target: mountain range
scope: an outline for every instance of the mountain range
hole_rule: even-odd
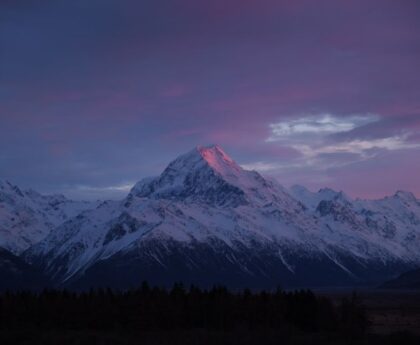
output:
[[[217,145],[205,147],[199,146],[172,161],[159,176],[140,180],[123,200],[96,202],[71,201],[60,195],[44,196],[30,190],[26,192],[3,180],[0,185],[0,278],[18,273],[21,282],[23,276],[40,272],[38,278],[30,278],[38,285],[41,278],[49,285],[79,289],[98,286],[124,289],[137,286],[144,280],[161,285],[169,285],[177,281],[205,286],[221,283],[231,287],[259,287],[373,286],[420,266],[420,202],[412,193],[400,191],[391,196],[376,200],[352,199],[344,193],[327,188],[312,192],[301,186],[283,187],[275,180],[264,177],[257,172],[244,170]]]

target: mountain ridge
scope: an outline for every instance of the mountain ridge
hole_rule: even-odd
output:
[[[397,192],[394,196],[378,200],[366,200],[352,199],[345,194],[326,188],[313,193],[303,187],[287,189],[255,172],[243,169],[218,146],[199,146],[170,162],[159,176],[138,181],[124,200],[103,202],[61,222],[42,239],[25,250],[21,256],[29,263],[41,268],[57,285],[86,287],[90,284],[107,284],[132,285],[146,278],[152,281],[167,283],[181,280],[207,284],[229,280],[230,285],[248,285],[293,284],[326,285],[376,284],[420,264],[420,202],[405,192]]]
[[[66,220],[76,216],[82,211],[95,207],[96,202],[75,201],[68,199],[64,196],[59,194],[51,195],[43,195],[31,189],[23,190],[7,181],[0,180],[0,246],[18,255],[31,246],[41,240],[54,228]]]

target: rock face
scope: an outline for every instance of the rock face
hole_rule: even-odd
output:
[[[315,194],[298,185],[288,190],[274,181],[266,179],[256,172],[243,170],[218,146],[198,147],[174,160],[158,177],[145,179],[136,184],[123,201],[107,201],[64,220],[20,255],[25,261],[41,268],[57,286],[84,288],[92,286],[111,286],[121,288],[136,286],[146,279],[152,283],[169,285],[176,281],[205,285],[221,283],[234,287],[244,287],[362,285],[375,285],[420,264],[420,202],[410,193],[398,192],[394,196],[379,200],[354,200],[342,193],[324,188]]]

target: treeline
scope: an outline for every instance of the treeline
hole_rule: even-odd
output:
[[[317,296],[309,290],[287,292],[279,289],[274,292],[244,290],[240,292],[233,292],[223,287],[215,287],[209,290],[203,290],[196,287],[184,288],[181,284],[177,284],[170,290],[154,287],[152,288],[145,282],[139,289],[123,292],[116,292],[109,289],[98,289],[79,293],[67,291],[45,290],[39,293],[27,292],[10,292],[0,295],[0,330],[51,330],[71,330],[164,331],[196,329],[227,332],[234,330],[272,330],[288,332],[297,331],[307,333],[325,332],[346,334],[355,337],[362,336],[368,328],[368,321],[363,307],[356,294],[335,306],[329,298]]]

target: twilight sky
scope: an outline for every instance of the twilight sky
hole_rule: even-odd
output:
[[[219,143],[239,164],[277,178],[283,185],[303,184],[313,190],[326,186],[345,191],[352,196],[372,198],[394,193],[398,189],[410,190],[420,197],[420,4],[417,0],[204,0],[1,0],[0,5],[0,178],[47,193],[58,192],[77,198],[93,199],[123,196],[131,184],[144,177],[160,173],[170,160],[199,144]]]

